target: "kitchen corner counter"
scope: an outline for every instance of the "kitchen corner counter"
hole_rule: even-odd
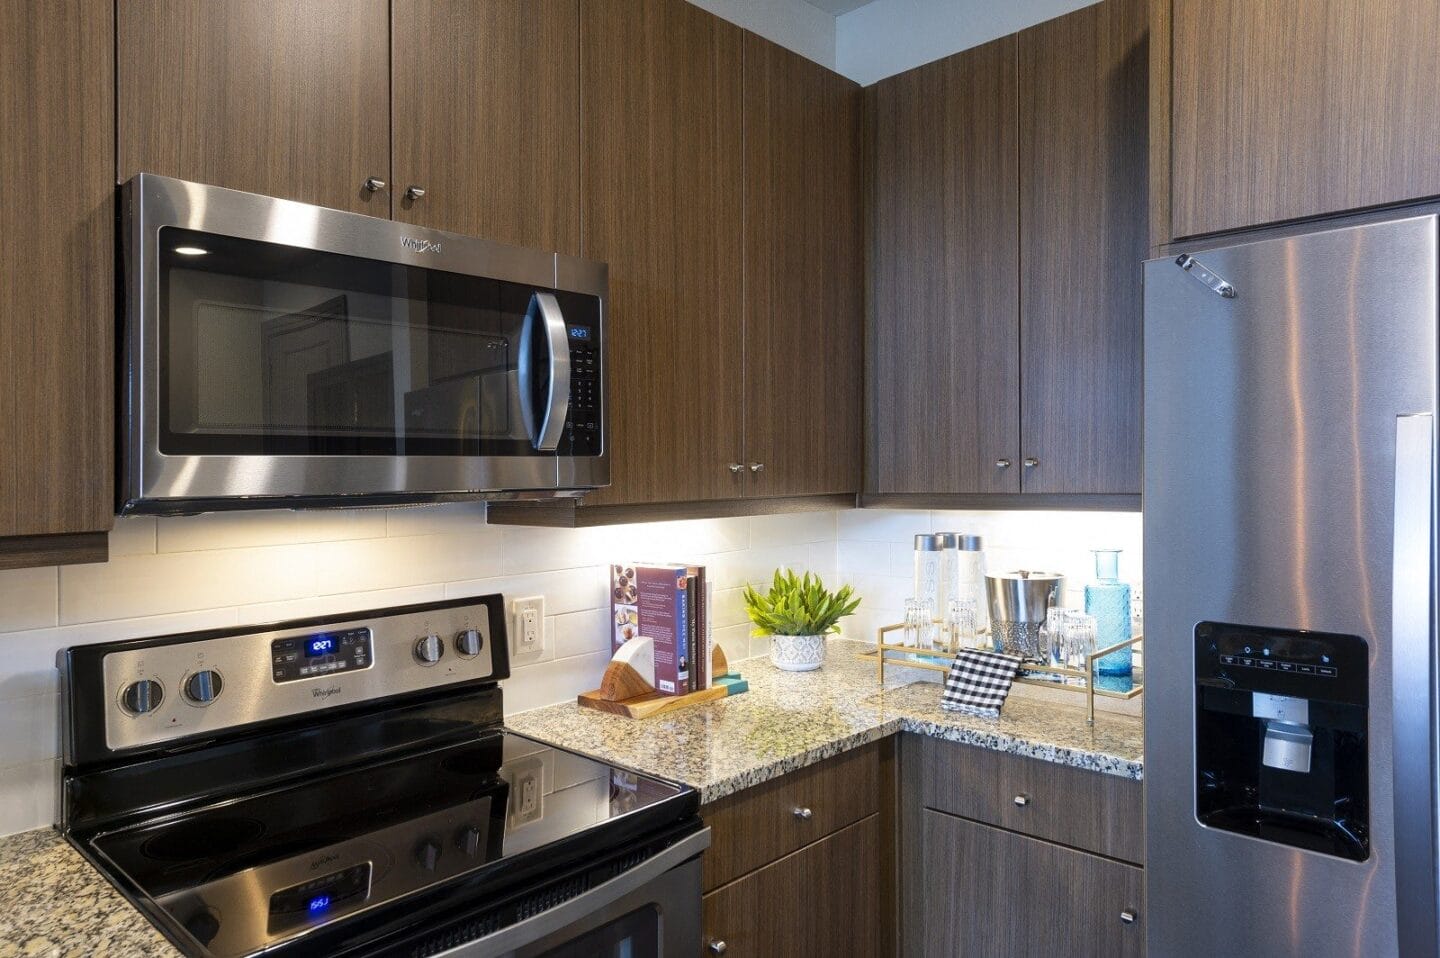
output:
[[[180,954],[118,891],[53,829],[43,829],[0,838],[0,958],[163,958]]]
[[[1134,779],[1143,778],[1143,723],[1139,718],[1099,713],[1094,727],[1086,726],[1084,708],[1012,696],[996,719],[943,711],[939,706],[940,685],[917,681],[919,671],[887,667],[887,685],[878,686],[874,658],[860,658],[865,643],[832,639],[824,668],[808,673],[783,673],[761,657],[740,663],[739,670],[749,684],[749,692],[719,701],[685,708],[650,719],[632,720],[565,703],[510,716],[505,724],[514,731],[620,765],[697,787],[705,804],[897,732],[910,732]]]

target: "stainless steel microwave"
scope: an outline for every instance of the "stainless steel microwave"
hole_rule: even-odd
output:
[[[470,498],[543,498],[574,495],[609,483],[604,347],[608,274],[605,265],[335,210],[141,173],[122,188],[124,274],[127,289],[120,383],[121,513],[175,514],[237,508],[379,505]]]

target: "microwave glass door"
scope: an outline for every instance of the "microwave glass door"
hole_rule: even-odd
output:
[[[430,456],[471,457],[591,456],[600,454],[598,367],[599,299],[592,296],[286,245],[169,227],[159,231],[160,366],[159,450],[164,455]]]

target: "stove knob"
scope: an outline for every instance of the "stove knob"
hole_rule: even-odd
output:
[[[421,663],[427,665],[432,665],[440,661],[444,653],[444,643],[438,635],[432,633],[417,640],[414,647],[415,658]]]
[[[192,703],[200,705],[207,705],[220,695],[223,684],[220,674],[213,670],[202,670],[194,673],[187,679],[183,690],[186,698]]]
[[[414,854],[416,863],[426,871],[433,871],[437,868],[442,851],[441,845],[433,839],[428,838],[423,840],[416,846]]]
[[[483,843],[485,834],[478,826],[471,825],[462,828],[457,835],[456,842],[461,851],[468,857],[475,857],[484,851]]]
[[[479,654],[483,646],[483,639],[479,631],[472,629],[466,629],[456,634],[455,641],[456,650],[462,657],[473,658]]]
[[[164,699],[163,688],[157,680],[141,679],[126,686],[122,692],[121,703],[124,709],[132,715],[142,715],[153,711],[160,706]]]

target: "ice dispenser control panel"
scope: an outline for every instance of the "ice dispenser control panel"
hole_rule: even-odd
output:
[[[1361,861],[1369,857],[1368,720],[1369,691],[1368,642],[1357,635],[1202,621],[1195,628],[1195,698],[1196,816],[1202,825],[1280,844]]]

